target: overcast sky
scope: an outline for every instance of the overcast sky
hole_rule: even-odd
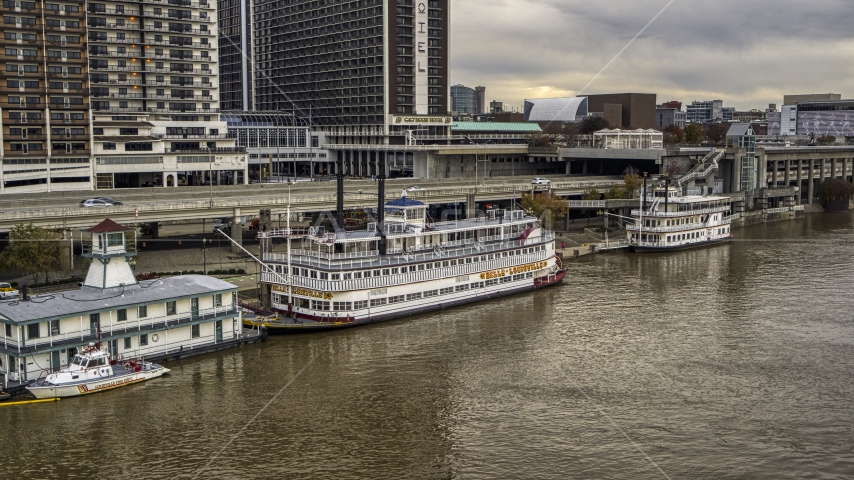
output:
[[[781,104],[784,94],[819,93],[841,93],[844,99],[854,97],[854,0],[675,0],[646,31],[587,88],[587,94],[628,92],[657,93],[658,104],[671,99],[688,103],[694,100],[719,99],[739,109],[766,108],[769,103]],[[451,0],[451,83],[469,86],[485,85],[487,101],[498,100],[518,108],[525,99],[576,95],[669,1],[664,0]]]

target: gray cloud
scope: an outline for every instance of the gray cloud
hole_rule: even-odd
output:
[[[587,89],[587,93],[635,91],[657,93],[659,101],[676,100],[689,103],[693,100],[720,98],[739,109],[764,108],[770,103],[781,103],[784,93],[842,93],[844,97],[854,97],[854,40],[851,27],[854,22],[854,3],[849,0],[717,0],[713,2],[677,0]],[[668,0],[496,0],[490,3],[473,0],[453,0],[452,7],[451,83],[487,86],[487,97],[519,107],[524,98],[572,95],[582,87],[665,5]]]

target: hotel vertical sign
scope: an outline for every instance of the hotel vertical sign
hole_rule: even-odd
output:
[[[428,49],[429,44],[428,25],[428,12],[426,0],[416,3],[415,48],[415,112],[418,115],[424,115],[428,114]]]

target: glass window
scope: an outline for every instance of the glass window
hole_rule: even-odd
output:
[[[124,349],[131,349],[132,347],[131,337],[126,337],[122,340],[124,340]]]
[[[40,324],[36,323],[35,324],[31,324],[27,325],[28,338],[30,339],[39,338],[40,328],[39,330],[39,325]]]
[[[200,336],[200,326],[199,324],[195,324],[191,326],[191,337],[194,338],[199,338]]]
[[[143,334],[139,336],[139,345],[142,346],[147,346],[148,344],[148,334]]]
[[[222,305],[222,294],[215,294],[214,297],[214,306],[217,307],[221,307]]]
[[[177,314],[176,301],[169,301],[171,302],[166,302],[166,314],[169,315],[173,315]]]
[[[138,317],[141,318],[146,318],[147,316],[147,306],[143,305],[138,307]]]
[[[119,309],[117,312],[117,320],[120,321],[126,321],[127,319],[127,310],[125,309]]]

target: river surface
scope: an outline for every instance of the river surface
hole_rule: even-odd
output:
[[[798,479],[853,478],[854,470],[854,214],[827,214],[735,230],[737,240],[727,245],[669,254],[642,255],[615,253],[589,256],[570,264],[566,282],[558,287],[394,322],[324,334],[277,337],[256,345],[170,363],[171,376],[110,392],[53,403],[0,409],[0,478],[361,478]]]

